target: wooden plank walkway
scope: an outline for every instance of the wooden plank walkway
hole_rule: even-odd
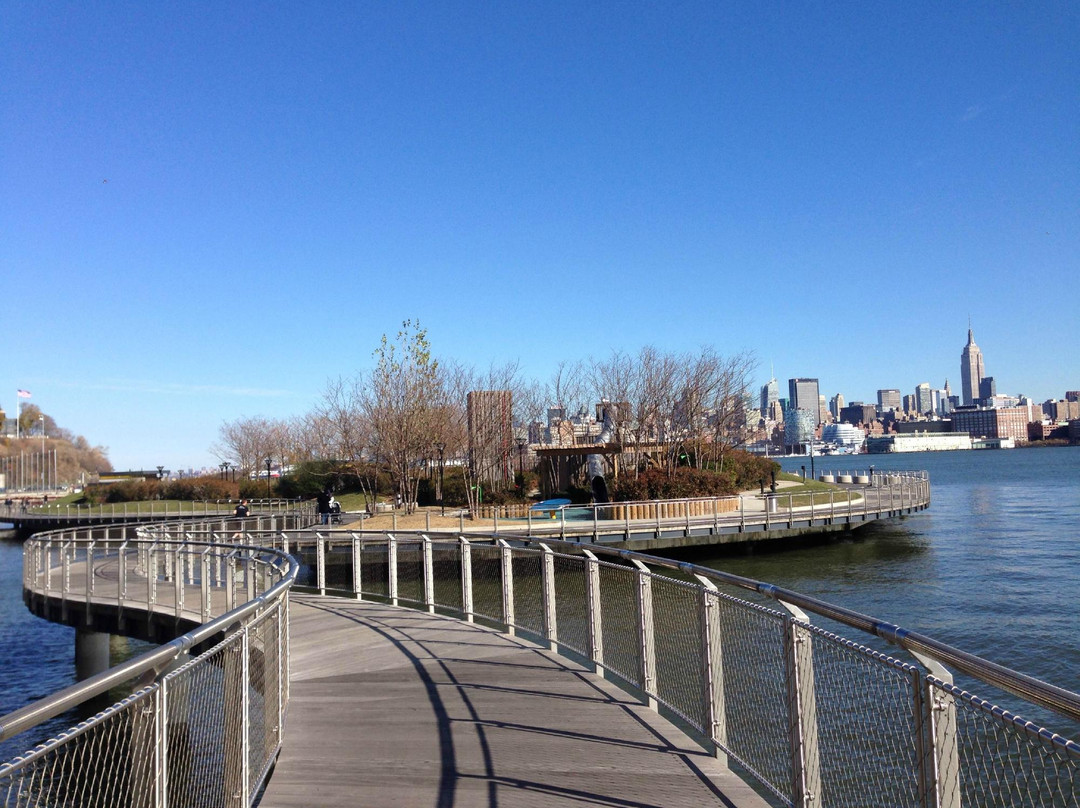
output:
[[[291,606],[292,684],[285,743],[259,808],[305,806],[397,806],[447,808],[584,805],[626,808],[696,806],[763,808],[768,804],[726,768],[659,715],[614,686],[572,662],[515,637],[440,616],[377,604],[293,593]]]

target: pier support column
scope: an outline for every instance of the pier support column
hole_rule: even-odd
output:
[[[110,634],[85,629],[77,628],[75,638],[75,662],[77,679],[82,680],[108,669],[110,665]]]

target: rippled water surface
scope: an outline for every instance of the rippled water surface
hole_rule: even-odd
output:
[[[931,474],[932,504],[926,512],[854,531],[852,540],[778,553],[712,559],[708,565],[804,592],[935,637],[965,650],[1074,691],[1080,691],[1080,635],[1075,627],[1080,592],[1080,447],[945,452],[815,459],[815,471],[864,469],[872,462],[877,469],[925,469]],[[795,471],[810,462],[808,458],[784,459],[785,470]]]

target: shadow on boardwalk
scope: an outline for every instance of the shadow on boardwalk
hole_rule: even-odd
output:
[[[436,808],[577,805],[612,806],[766,806],[765,802],[744,783],[665,720],[607,682],[570,662],[517,638],[447,618],[370,603],[294,594],[291,607],[292,673],[291,702],[284,747],[260,806],[266,808],[293,806],[432,806]]]

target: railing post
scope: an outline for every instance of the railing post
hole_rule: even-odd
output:
[[[585,575],[587,607],[587,622],[590,656],[593,663],[595,673],[600,673],[604,663],[604,654],[602,624],[602,615],[599,562],[596,556],[588,550],[581,551],[585,557]]]
[[[153,805],[157,808],[168,808],[168,680],[163,678],[159,683],[158,688],[154,695],[154,713],[155,717],[154,732],[154,794]]]
[[[118,555],[118,577],[117,600],[117,616],[118,628],[124,626],[124,614],[123,607],[127,592],[127,575],[126,552],[128,542],[126,538],[119,544]]]
[[[539,544],[542,551],[542,598],[544,634],[549,650],[557,650],[558,634],[553,550],[545,544]]]
[[[351,532],[351,548],[353,575],[353,589],[354,595],[357,600],[362,600],[362,541],[357,534]]]
[[[392,534],[388,534],[387,544],[388,560],[388,595],[392,605],[398,606],[398,586],[397,563],[397,540]]]
[[[434,585],[433,564],[432,541],[427,535],[422,535],[422,562],[424,602],[428,612],[433,614],[435,611],[435,600]]]
[[[95,544],[94,540],[90,539],[87,545],[87,563],[86,567],[87,581],[85,621],[88,625],[92,622],[91,606],[95,588],[95,579],[93,563]]]
[[[473,583],[471,557],[471,543],[463,536],[459,537],[461,557],[462,603],[466,621],[470,623],[474,622]]]
[[[177,618],[181,617],[184,606],[185,580],[184,559],[184,545],[178,544],[172,547],[173,561],[173,570],[174,604],[174,613]]]
[[[326,595],[326,540],[317,530],[315,534],[316,550],[316,569],[317,585],[320,595]]]
[[[147,597],[148,609],[147,619],[150,621],[153,610],[157,600],[157,550],[156,541],[149,546],[146,552]]]
[[[700,591],[699,612],[702,647],[702,667],[703,701],[705,721],[704,732],[714,745],[713,754],[726,764],[727,737],[723,671],[723,648],[721,639],[718,590],[708,577],[694,574],[703,587]]]
[[[740,520],[740,532],[745,532],[745,502],[744,498],[741,494],[738,496]],[[718,499],[714,498],[713,502],[714,508],[714,535],[718,533]]]
[[[657,691],[656,674],[655,638],[651,576],[647,566],[635,557],[632,561],[637,570],[637,585],[636,589],[639,623],[639,683],[644,694],[644,703],[652,709],[657,709],[657,701],[655,695]]]
[[[201,573],[200,577],[201,589],[201,611],[203,622],[208,622],[211,618],[211,560],[210,555],[212,547],[205,547],[201,554]]]
[[[953,674],[937,661],[922,654],[912,651],[912,655],[929,670],[929,676],[917,675],[914,691],[914,705],[921,805],[927,808],[961,808],[957,737],[957,719],[955,698],[943,689],[936,686],[935,680],[946,685],[953,685]]]
[[[225,560],[225,612],[229,612],[236,607],[235,586],[236,558],[234,554],[235,551],[230,551]]]
[[[515,635],[514,590],[512,549],[504,539],[498,539],[497,543],[501,551],[501,578],[503,619],[507,634]]]
[[[246,624],[242,630],[241,648],[240,685],[242,726],[241,731],[241,794],[240,805],[245,806],[251,805],[250,734],[250,643],[249,628]]]
[[[821,790],[820,766],[811,632],[807,628],[809,621],[805,613],[794,605],[779,601],[794,617],[787,620],[785,631],[785,675],[787,691],[793,805],[797,808],[814,808],[824,805]]]

